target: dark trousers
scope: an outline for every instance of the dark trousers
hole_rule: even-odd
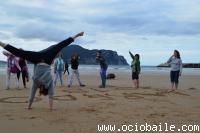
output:
[[[170,78],[172,83],[174,83],[178,84],[179,82],[179,75],[180,71],[171,71],[170,74]]]
[[[22,73],[22,78],[24,87],[26,87],[26,83],[27,73],[26,72],[20,72],[20,70],[17,74],[18,81],[20,78],[21,73]]]
[[[3,48],[5,49],[13,54],[18,57],[20,57],[33,63],[33,64],[37,64],[41,62],[43,62],[47,64],[51,65],[52,62],[58,53],[65,47],[72,43],[74,40],[73,38],[69,38],[55,45],[53,45],[49,47],[48,48],[37,52],[31,51],[27,51],[20,49],[14,47],[10,45],[5,45],[7,46]]]

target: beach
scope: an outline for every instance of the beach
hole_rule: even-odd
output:
[[[5,90],[5,83],[6,77],[3,73],[0,77],[0,126],[0,133],[39,133],[43,132],[52,133],[93,133],[98,132],[98,125],[115,125],[119,128],[123,125],[147,124],[157,125],[166,123],[175,125],[178,128],[185,124],[188,125],[199,125],[200,121],[200,76],[197,74],[183,74],[180,79],[180,85],[178,90],[173,92],[168,93],[168,89],[170,88],[170,82],[168,72],[165,74],[142,72],[140,76],[141,87],[138,89],[134,89],[131,77],[131,73],[128,71],[123,71],[119,69],[113,69],[109,71],[116,74],[116,79],[107,81],[108,86],[104,89],[98,88],[100,82],[100,78],[96,69],[92,69],[90,72],[82,72],[86,70],[81,71],[81,79],[86,85],[86,87],[79,87],[77,81],[75,80],[74,84],[71,88],[67,88],[67,75],[64,76],[64,86],[61,88],[59,81],[55,90],[54,105],[55,110],[51,112],[48,107],[48,97],[40,96],[37,94],[32,110],[25,109],[27,105],[27,100],[32,82],[28,82],[27,89],[22,88],[22,83],[20,90],[13,88],[9,90]]]

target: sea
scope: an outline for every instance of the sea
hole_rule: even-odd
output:
[[[169,75],[170,71],[170,68],[159,67],[153,66],[141,66],[141,74],[144,75]],[[131,70],[130,66],[118,65],[110,65],[108,68],[108,73],[115,73],[126,74],[130,75],[131,74]],[[88,75],[92,73],[99,73],[100,67],[99,65],[80,65],[79,67],[79,71],[81,74],[85,74]],[[183,75],[189,75],[200,76],[200,68],[183,68],[182,76]],[[5,64],[0,64],[0,75],[5,75],[6,73],[6,69],[7,65]],[[33,72],[34,65],[30,64],[28,65],[30,74],[34,73]],[[53,68],[52,66],[52,70],[53,72]],[[70,70],[70,67],[69,68]]]

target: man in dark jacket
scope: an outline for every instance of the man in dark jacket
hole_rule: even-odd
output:
[[[102,85],[98,86],[101,88],[105,88],[106,86],[106,73],[108,66],[104,57],[103,56],[101,51],[98,51],[96,54],[96,58],[97,62],[99,62],[101,70],[100,68],[100,76],[102,81]]]

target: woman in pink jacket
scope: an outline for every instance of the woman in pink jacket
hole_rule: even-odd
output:
[[[20,67],[17,59],[16,56],[15,56],[12,54],[8,52],[3,51],[5,52],[2,53],[6,56],[7,56],[7,77],[6,88],[7,90],[10,89],[10,84],[11,74],[14,74],[15,75],[16,83],[15,81],[16,87],[18,90],[19,88],[19,80],[17,78],[17,73],[22,70],[21,69]]]

